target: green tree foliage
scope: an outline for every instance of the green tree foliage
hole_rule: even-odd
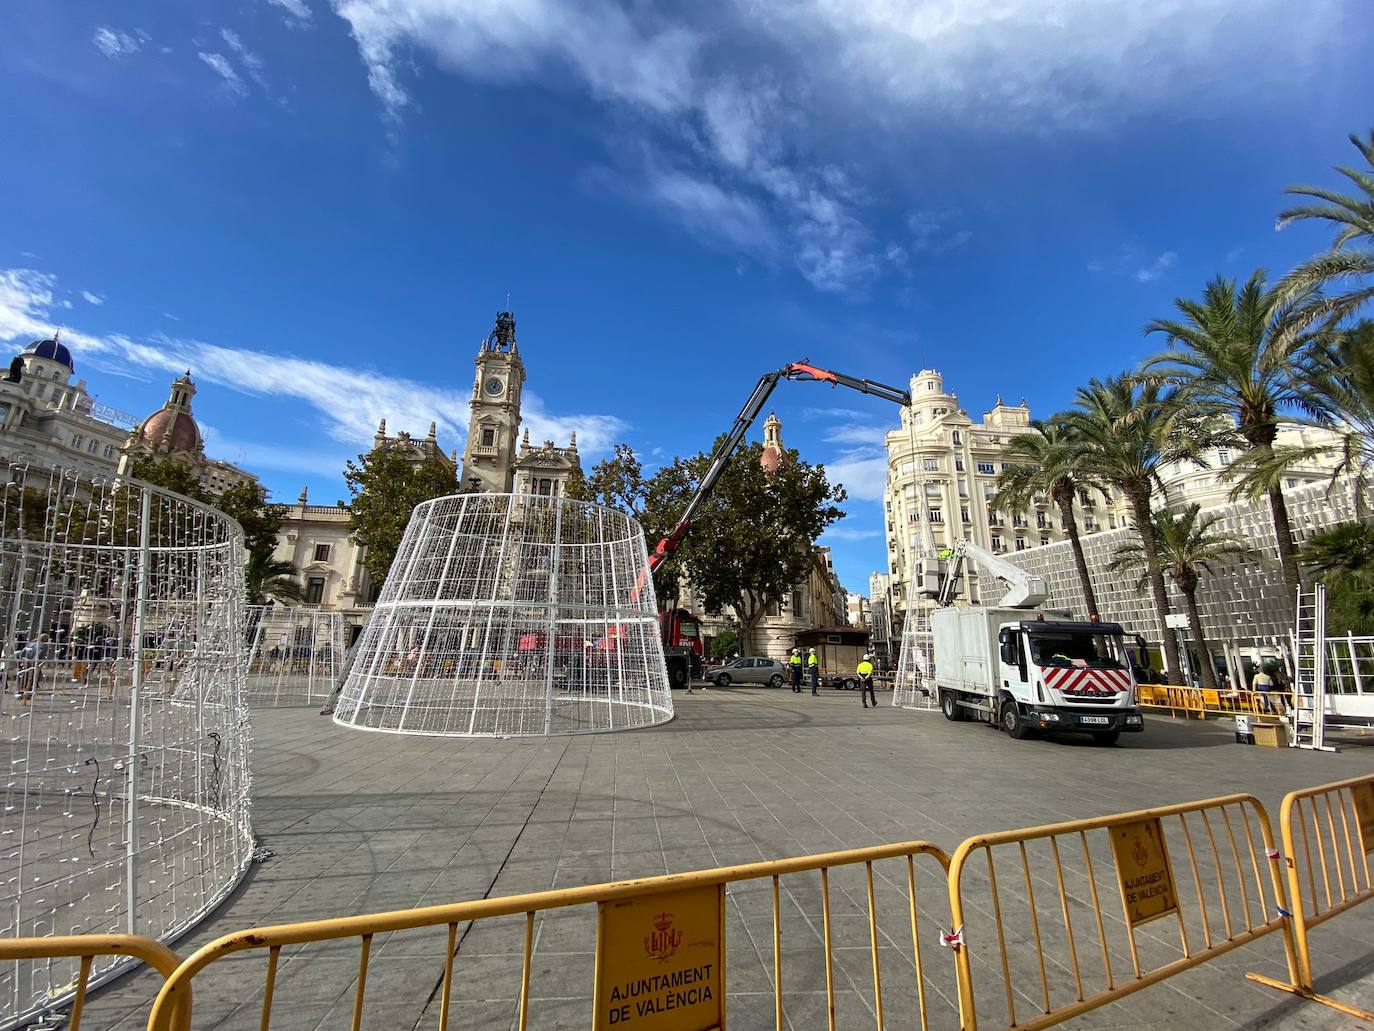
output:
[[[1341,524],[1313,536],[1300,551],[1300,562],[1312,577],[1325,583],[1328,593],[1327,632],[1333,635],[1349,633],[1364,635],[1374,634],[1374,526],[1358,522]]]
[[[1180,512],[1161,510],[1153,514],[1152,521],[1159,562],[1164,572],[1174,583],[1184,599],[1192,635],[1202,659],[1199,674],[1201,687],[1215,689],[1217,684],[1196,601],[1196,593],[1203,574],[1211,574],[1217,566],[1250,557],[1254,553],[1241,537],[1218,528],[1220,515],[1200,515],[1198,504],[1191,504]],[[1141,540],[1119,546],[1107,568],[1111,571],[1128,571],[1141,573],[1137,589],[1145,589],[1149,579],[1149,567]]]
[[[158,460],[145,456],[131,463],[130,473],[133,477],[163,489],[173,491],[218,509],[238,521],[244,532],[246,553],[265,561],[275,552],[277,536],[285,516],[285,506],[271,502],[268,491],[258,482],[249,480],[231,486],[218,498],[203,490],[194,471],[185,464],[169,459]]]
[[[1337,432],[1341,438],[1339,460],[1332,473],[1332,487],[1341,476],[1353,476],[1357,514],[1365,511],[1365,490],[1374,465],[1374,321],[1364,320],[1326,341],[1314,352],[1305,369],[1304,405],[1317,413],[1319,421]],[[1275,457],[1289,464],[1313,458],[1329,449],[1323,447],[1291,447]]]
[[[1079,468],[1083,442],[1070,417],[1062,413],[1044,421],[1034,421],[1031,433],[1021,434],[1011,440],[1008,450],[1008,457],[997,480],[998,492],[992,503],[995,508],[1010,511],[1027,509],[1039,493],[1048,496],[1057,507],[1074,556],[1076,568],[1089,616],[1099,612],[1073,509],[1076,493],[1099,485]]]
[[[1353,314],[1374,296],[1374,129],[1370,129],[1367,139],[1352,133],[1349,138],[1363,159],[1364,167],[1337,166],[1336,170],[1354,185],[1351,193],[1309,185],[1291,185],[1286,192],[1308,198],[1312,201],[1289,209],[1280,214],[1277,225],[1281,228],[1296,221],[1326,222],[1337,230],[1329,250],[1314,257],[1289,273],[1280,285],[1288,293],[1324,287],[1326,298],[1314,311],[1332,325]]]
[[[299,572],[294,564],[288,561],[274,559],[269,555],[250,551],[246,568],[246,587],[249,604],[264,605],[271,599],[288,605],[305,601],[305,592],[298,578]]]
[[[204,503],[210,503],[211,499],[202,489],[198,477],[188,465],[169,459],[156,459],[150,456],[142,456],[134,460],[129,467],[129,475],[157,487],[174,492]]]
[[[615,444],[612,455],[596,464],[587,480],[587,500],[630,515],[641,524],[650,552],[672,528],[685,502],[680,496],[694,485],[681,462],[664,468],[652,477],[645,477],[641,462],[629,444]],[[681,588],[678,563],[667,563],[655,575],[655,589],[660,611],[672,606]]]
[[[648,492],[648,482],[644,475],[642,465],[632,447],[624,442],[614,446],[612,455],[594,466],[590,477],[586,479],[587,500],[629,514],[643,521]]]
[[[1281,483],[1286,469],[1276,458],[1275,446],[1281,415],[1303,401],[1303,371],[1315,338],[1301,327],[1311,322],[1302,315],[1314,302],[1314,287],[1287,294],[1267,285],[1264,270],[1256,270],[1243,285],[1219,276],[1207,284],[1201,299],[1178,298],[1175,303],[1182,319],[1155,319],[1148,324],[1145,332],[1165,335],[1171,349],[1146,361],[1143,368],[1179,388],[1181,399],[1199,415],[1213,413],[1234,423],[1243,457],[1226,472],[1240,481],[1233,496],[1267,497],[1284,579],[1291,598],[1299,585],[1298,563]]]
[[[735,631],[727,629],[713,638],[710,647],[710,658],[715,659],[725,659],[741,651],[741,642]]]
[[[579,464],[571,472],[564,486],[563,496],[576,501],[590,501],[586,477]]]
[[[359,455],[356,461],[347,461],[344,475],[350,494],[350,531],[355,540],[366,548],[364,563],[374,585],[380,586],[386,578],[413,510],[419,503],[457,492],[458,486],[456,472],[436,460],[413,464],[397,451],[384,448]]]
[[[776,473],[766,473],[761,466],[762,444],[753,443],[740,446],[718,481],[714,493],[696,513],[692,528],[679,550],[677,560],[685,568],[706,612],[718,612],[729,605],[739,618],[744,643],[770,604],[780,603],[805,576],[812,562],[811,543],[844,512],[837,506],[847,498],[843,487],[829,483],[823,466],[804,463],[794,449],[788,452]],[[678,460],[655,476],[647,490],[646,507],[662,524],[671,525],[680,515],[710,463],[710,455],[702,454],[686,460]]]

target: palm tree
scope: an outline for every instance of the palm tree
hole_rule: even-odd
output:
[[[1329,633],[1346,633],[1367,634],[1374,630],[1374,527],[1360,522],[1352,522],[1337,525],[1310,538],[1300,551],[1300,561],[1315,576],[1324,580],[1328,589],[1327,627]]]
[[[1157,627],[1171,683],[1182,684],[1177,644],[1164,622],[1169,608],[1151,512],[1151,498],[1157,487],[1163,489],[1159,469],[1167,463],[1194,458],[1210,439],[1187,409],[1178,403],[1177,392],[1156,379],[1143,380],[1124,374],[1101,381],[1094,379],[1076,391],[1076,409],[1066,415],[1082,445],[1078,467],[1086,476],[1119,489],[1130,505],[1135,528],[1138,533],[1156,615]]]
[[[285,603],[298,603],[304,601],[305,595],[304,590],[298,579],[299,572],[294,564],[288,561],[273,559],[270,554],[250,553],[245,572],[248,601],[254,605],[264,605],[270,598]]]
[[[1009,444],[1008,452],[1015,464],[1005,463],[997,480],[998,492],[992,502],[995,508],[1015,511],[1027,508],[1037,495],[1047,494],[1058,507],[1064,528],[1069,540],[1089,616],[1097,616],[1099,612],[1073,509],[1074,497],[1082,489],[1098,486],[1078,469],[1081,444],[1068,415],[1060,413],[1045,420],[1032,422],[1032,432],[1016,436]]]
[[[1197,606],[1196,591],[1204,573],[1211,573],[1216,565],[1249,557],[1253,551],[1242,538],[1232,532],[1215,529],[1222,516],[1216,515],[1199,516],[1200,505],[1194,503],[1177,513],[1164,509],[1155,512],[1151,520],[1160,565],[1183,597],[1193,638],[1201,656],[1199,675],[1202,687],[1214,690],[1217,686],[1210,651],[1206,643]],[[1107,568],[1112,571],[1141,571],[1138,589],[1143,588],[1149,577],[1149,569],[1142,542],[1130,542],[1119,547]]]
[[[1320,420],[1338,432],[1341,438],[1341,455],[1332,475],[1332,486],[1342,476],[1352,476],[1356,511],[1363,514],[1365,481],[1374,467],[1374,321],[1363,320],[1313,352],[1305,368],[1304,403],[1319,414]],[[1310,458],[1323,448],[1292,449],[1292,461]]]
[[[1322,304],[1320,312],[1332,325],[1352,313],[1374,296],[1374,132],[1372,128],[1367,140],[1353,133],[1348,137],[1365,161],[1366,169],[1339,166],[1335,169],[1353,183],[1356,189],[1351,195],[1311,185],[1289,186],[1286,192],[1310,198],[1317,202],[1288,209],[1280,214],[1277,224],[1280,228],[1297,221],[1316,220],[1333,224],[1338,229],[1330,250],[1311,259],[1288,274],[1279,287],[1285,291],[1296,292],[1314,287],[1330,287],[1354,281],[1357,285],[1343,293],[1334,293]],[[1357,248],[1347,248],[1350,243],[1358,244]]]
[[[1156,319],[1147,324],[1144,332],[1165,334],[1171,349],[1146,361],[1142,369],[1155,372],[1180,389],[1182,397],[1201,414],[1223,415],[1232,420],[1246,453],[1233,474],[1244,476],[1234,494],[1267,495],[1283,577],[1291,599],[1299,587],[1299,571],[1289,518],[1282,490],[1283,466],[1274,461],[1280,412],[1303,404],[1305,362],[1312,347],[1313,335],[1299,328],[1304,322],[1302,315],[1314,302],[1315,291],[1311,286],[1289,294],[1267,286],[1265,272],[1257,269],[1242,286],[1221,276],[1208,283],[1200,300],[1180,298],[1174,302],[1183,319]]]

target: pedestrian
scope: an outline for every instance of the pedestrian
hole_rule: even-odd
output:
[[[872,698],[872,707],[877,708],[877,703],[873,677],[874,669],[871,659],[871,655],[866,653],[858,664],[856,670],[860,683],[861,697],[864,708],[869,708],[869,699]]]
[[[1251,690],[1260,694],[1257,700],[1257,710],[1267,713],[1272,711],[1270,704],[1269,693],[1274,690],[1274,680],[1264,667],[1260,666],[1251,678]]]
[[[815,648],[811,647],[807,659],[807,672],[812,696],[818,696],[819,674],[819,662],[817,657]]]
[[[803,670],[802,659],[800,649],[794,647],[791,651],[789,662],[791,688],[794,693],[801,693],[801,687]]]

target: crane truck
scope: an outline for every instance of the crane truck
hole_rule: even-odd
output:
[[[1143,718],[1135,703],[1135,676],[1124,629],[1117,623],[1073,620],[1069,613],[1042,607],[1049,594],[1046,582],[970,541],[962,540],[940,556],[920,559],[918,589],[938,603],[931,617],[937,698],[947,720],[975,719],[998,725],[1013,739],[1023,739],[1041,732],[1089,734],[1100,744],[1114,744],[1122,733],[1143,732]],[[1004,595],[992,606],[953,607],[966,564],[971,560],[1007,585]],[[1137,636],[1134,643],[1143,651],[1145,643]]]

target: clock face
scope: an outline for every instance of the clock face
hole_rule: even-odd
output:
[[[494,396],[501,394],[504,388],[503,380],[493,377],[486,380],[484,387],[488,394]]]

